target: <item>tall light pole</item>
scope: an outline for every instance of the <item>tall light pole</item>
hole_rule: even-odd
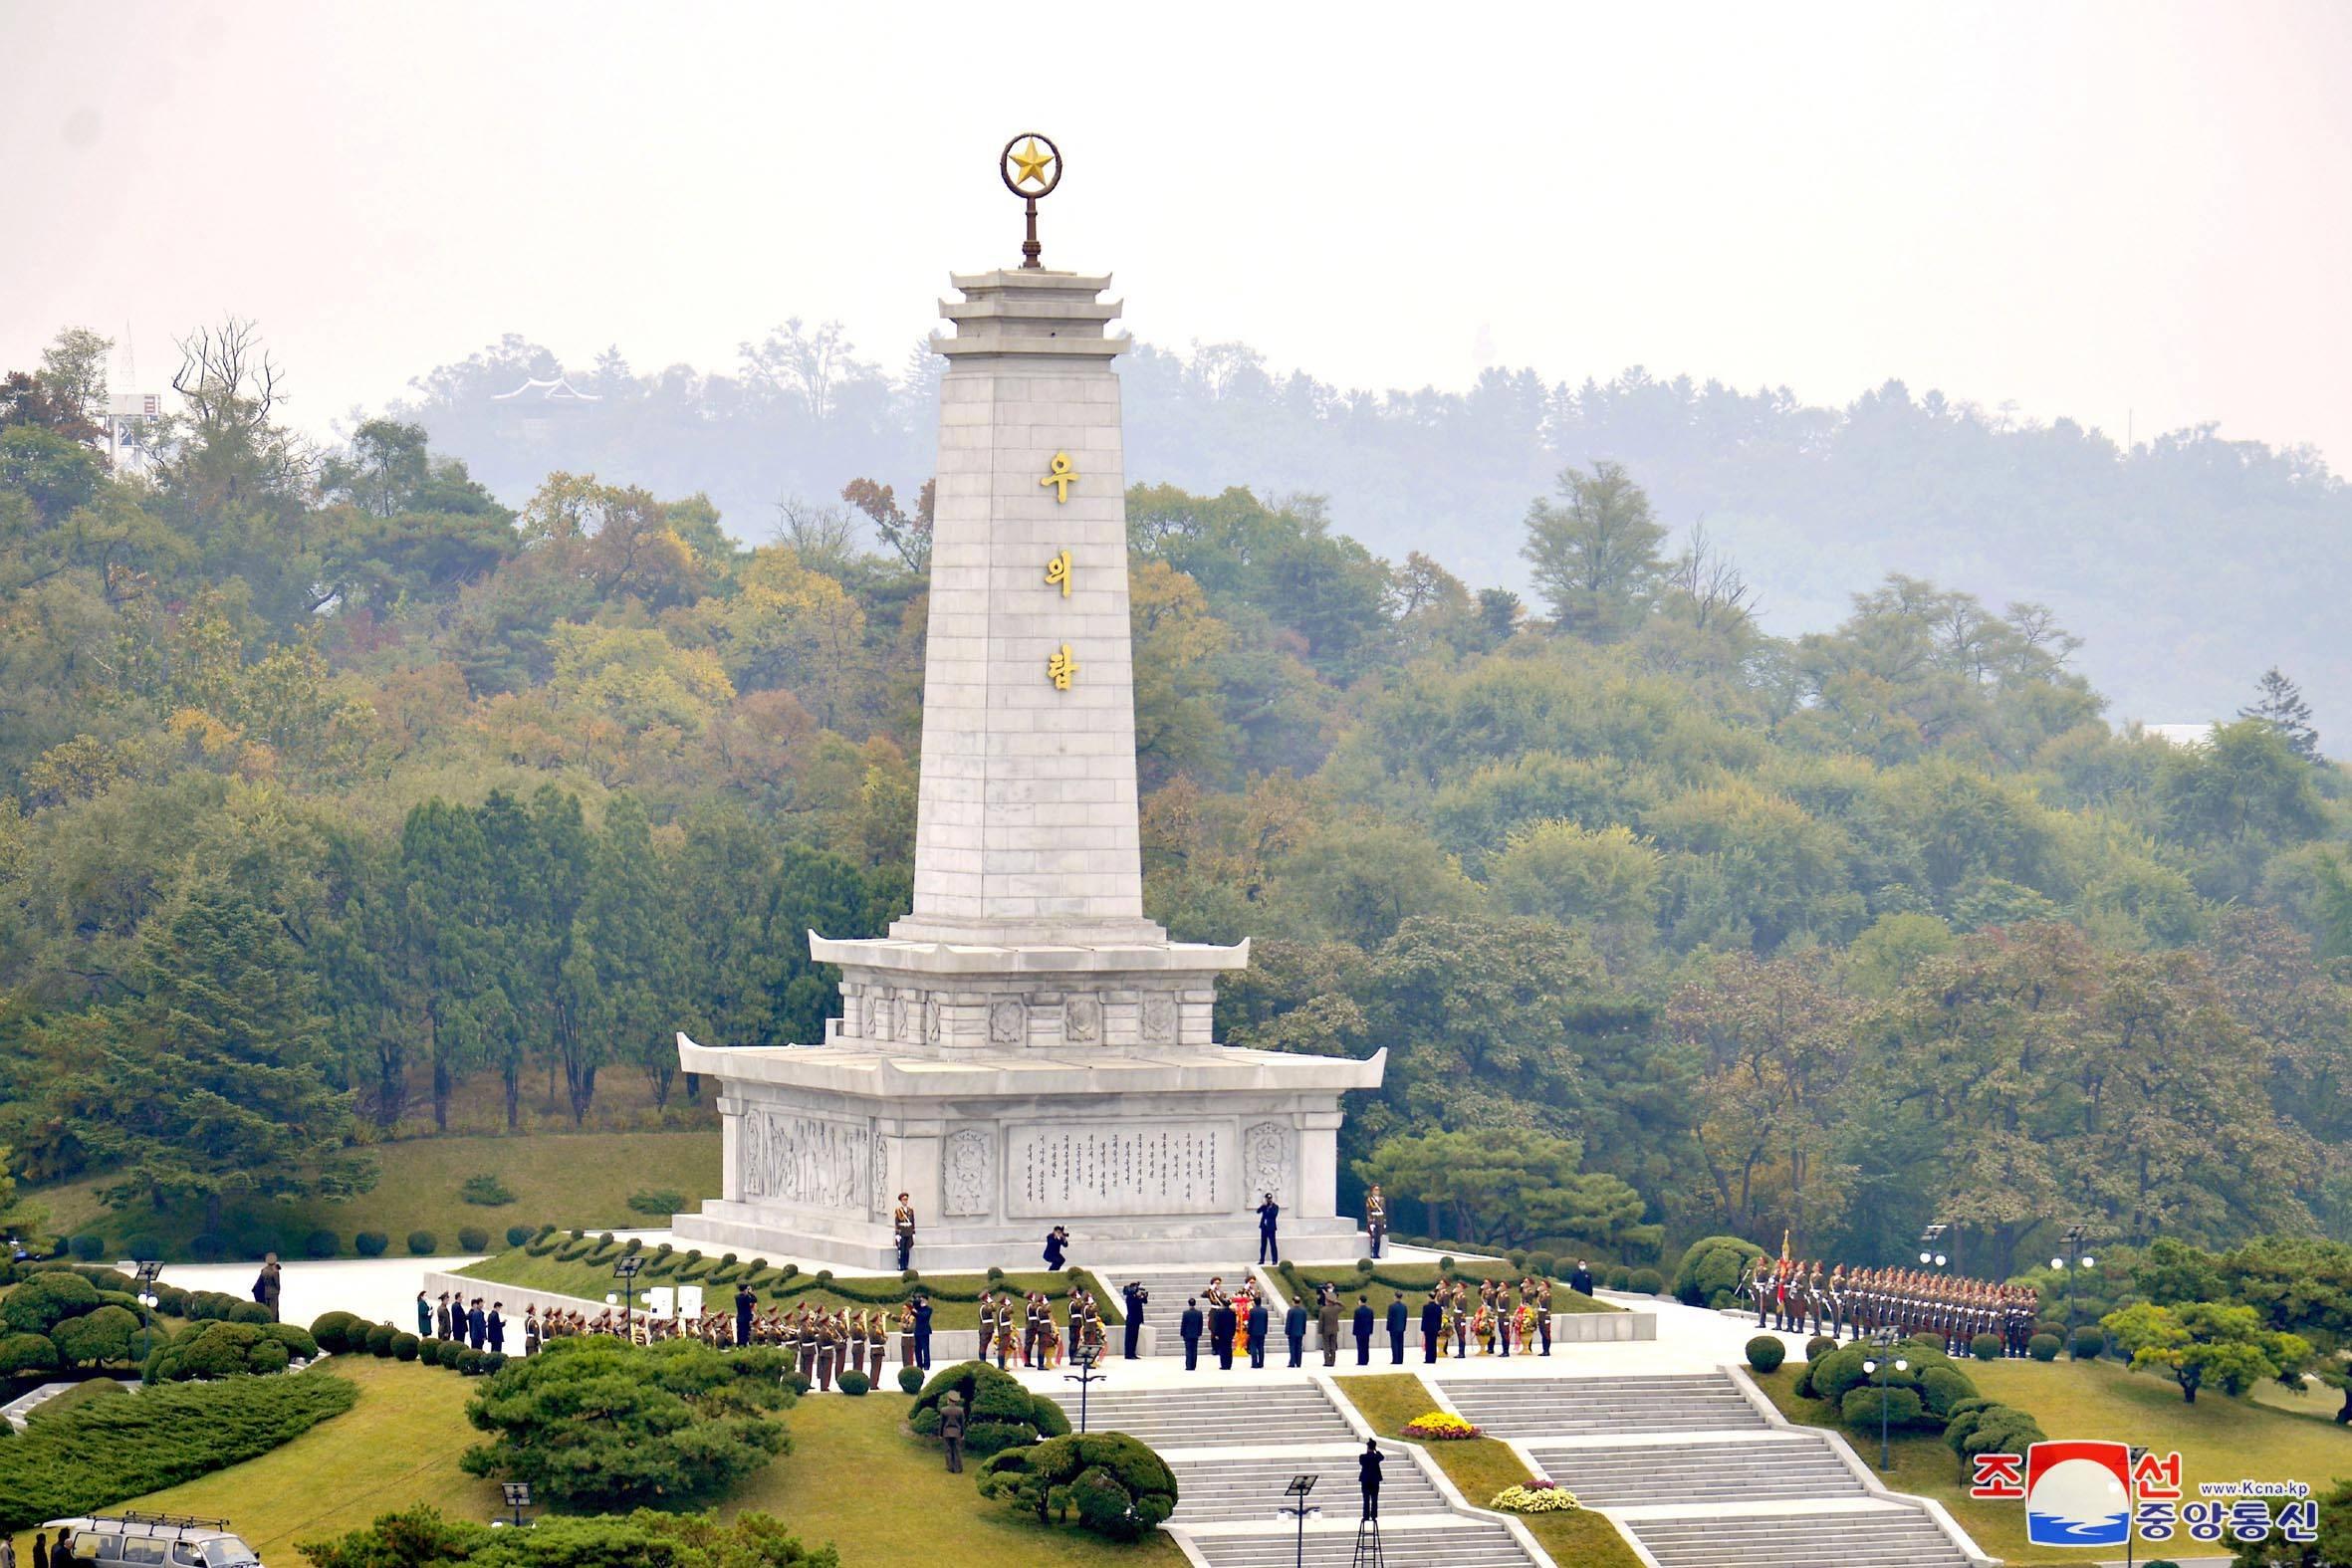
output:
[[[1078,1372],[1063,1374],[1064,1380],[1078,1383],[1080,1387],[1081,1409],[1078,1431],[1082,1436],[1087,1430],[1087,1394],[1092,1382],[1106,1380],[1106,1376],[1095,1370],[1099,1354],[1095,1346],[1089,1344],[1078,1347],[1073,1358]]]
[[[2062,1253],[2050,1259],[2052,1268],[2062,1272],[2066,1280],[2067,1320],[2068,1339],[2070,1344],[2075,1323],[2074,1279],[2083,1268],[2095,1266],[2095,1259],[2084,1250],[2088,1239],[2086,1228],[2076,1223],[2061,1234]]]
[[[633,1343],[633,1280],[642,1267],[643,1257],[631,1252],[617,1259],[613,1266],[614,1277],[619,1281],[624,1304],[624,1340]]]
[[[1947,1224],[1939,1222],[1929,1225],[1923,1232],[1919,1239],[1920,1251],[1918,1255],[1921,1266],[1943,1268],[1951,1261],[1947,1250],[1941,1244],[1951,1229]]]
[[[1299,1473],[1291,1478],[1284,1495],[1295,1501],[1286,1503],[1279,1511],[1281,1516],[1294,1517],[1297,1522],[1297,1531],[1294,1563],[1303,1568],[1303,1526],[1309,1516],[1317,1515],[1321,1510],[1306,1502],[1319,1477],[1313,1473]]]
[[[152,1310],[159,1300],[155,1286],[162,1264],[160,1260],[148,1258],[136,1259],[137,1298],[142,1308],[143,1338],[141,1357],[142,1362],[152,1350]]]
[[[1879,1466],[1882,1472],[1891,1468],[1891,1453],[1889,1411],[1890,1387],[1886,1380],[1889,1364],[1884,1358],[1882,1352],[1881,1356],[1867,1359],[1863,1363],[1864,1372],[1876,1381],[1881,1392],[1882,1434],[1881,1457]],[[1891,1362],[1891,1371],[1908,1372],[1907,1359],[1897,1358]],[[1893,1345],[1892,1331],[1881,1331],[1878,1342],[1885,1348]]]

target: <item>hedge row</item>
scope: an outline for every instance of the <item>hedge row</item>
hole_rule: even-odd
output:
[[[245,1378],[152,1387],[135,1398],[89,1401],[36,1422],[12,1441],[0,1442],[0,1533],[22,1530],[49,1518],[90,1513],[254,1457],[284,1444],[319,1422],[351,1408],[358,1395],[353,1384],[320,1370],[289,1377]]]
[[[329,1311],[314,1321],[310,1332],[322,1350],[336,1354],[364,1354],[446,1368],[465,1376],[489,1375],[505,1365],[508,1357],[500,1352],[474,1349],[456,1340],[426,1339],[388,1324],[370,1322],[345,1311]]]
[[[349,1253],[364,1257],[382,1256],[391,1246],[391,1236],[379,1231],[361,1231],[347,1238],[335,1231],[321,1229],[302,1232],[261,1233],[230,1236],[205,1232],[190,1238],[186,1249],[194,1261],[208,1263],[243,1257],[258,1260],[270,1252],[325,1260]],[[85,1232],[56,1240],[53,1254],[86,1263],[95,1262],[114,1252],[117,1256],[145,1257],[158,1256],[164,1249],[158,1238],[130,1234],[114,1243],[101,1233]],[[486,1228],[462,1227],[456,1234],[458,1251],[488,1252],[494,1236]],[[416,1230],[402,1239],[411,1256],[439,1255],[440,1237],[431,1231]],[[506,1246],[517,1247],[532,1241],[536,1233],[529,1226],[510,1226],[503,1232]]]

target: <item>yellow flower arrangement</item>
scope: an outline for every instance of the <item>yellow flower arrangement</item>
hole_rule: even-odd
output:
[[[1458,1416],[1438,1411],[1429,1411],[1417,1417],[1402,1429],[1403,1437],[1436,1441],[1458,1441],[1483,1437],[1483,1430]]]
[[[1489,1505],[1493,1508],[1521,1513],[1535,1513],[1573,1510],[1579,1507],[1578,1501],[1570,1491],[1545,1480],[1537,1480],[1529,1483],[1508,1487],[1494,1497]]]

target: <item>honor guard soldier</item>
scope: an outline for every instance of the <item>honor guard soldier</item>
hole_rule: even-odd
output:
[[[1384,1197],[1380,1185],[1374,1184],[1369,1189],[1366,1201],[1366,1225],[1369,1240],[1369,1255],[1376,1260],[1380,1258],[1387,1228],[1387,1219]]]
[[[901,1274],[911,1266],[910,1260],[916,1232],[915,1215],[907,1193],[898,1194],[893,1220],[897,1253],[897,1265]]]

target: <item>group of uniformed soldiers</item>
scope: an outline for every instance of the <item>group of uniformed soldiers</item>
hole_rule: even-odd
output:
[[[1521,1279],[1515,1287],[1509,1280],[1481,1279],[1474,1297],[1467,1281],[1459,1277],[1438,1283],[1429,1300],[1438,1308],[1439,1341],[1427,1359],[1435,1359],[1449,1343],[1457,1359],[1469,1357],[1474,1341],[1481,1355],[1511,1356],[1515,1344],[1527,1354],[1539,1344],[1542,1356],[1551,1353],[1552,1287],[1549,1281],[1530,1277]],[[1426,1306],[1423,1314],[1425,1343],[1429,1315]]]
[[[1902,1337],[1941,1338],[1949,1355],[1966,1355],[1978,1334],[1999,1334],[2006,1357],[2024,1357],[2039,1320],[2038,1292],[2032,1288],[1908,1268],[1855,1268],[1760,1255],[1745,1272],[1739,1289],[1757,1312],[1757,1326],[1838,1338],[1890,1331]]]
[[[777,1306],[750,1317],[748,1337],[738,1340],[739,1320],[719,1311],[705,1311],[691,1318],[666,1318],[618,1313],[610,1309],[593,1316],[578,1311],[552,1310],[532,1321],[536,1332],[528,1348],[536,1350],[538,1334],[550,1339],[582,1334],[605,1334],[642,1343],[691,1338],[722,1349],[741,1344],[778,1347],[794,1355],[801,1373],[820,1389],[829,1391],[838,1372],[860,1370],[877,1383],[882,1374],[890,1338],[895,1328],[901,1366],[917,1366],[918,1302],[910,1298],[894,1314],[886,1307],[829,1310],[807,1302],[789,1311]]]
[[[1090,1348],[1100,1357],[1106,1342],[1100,1306],[1090,1290],[1074,1287],[1068,1292],[1065,1323],[1056,1324],[1053,1298],[1040,1291],[1018,1298],[1005,1290],[984,1295],[979,1306],[979,1343],[981,1360],[994,1356],[1000,1368],[1006,1367],[1016,1352],[1025,1368],[1052,1368],[1081,1347]]]

